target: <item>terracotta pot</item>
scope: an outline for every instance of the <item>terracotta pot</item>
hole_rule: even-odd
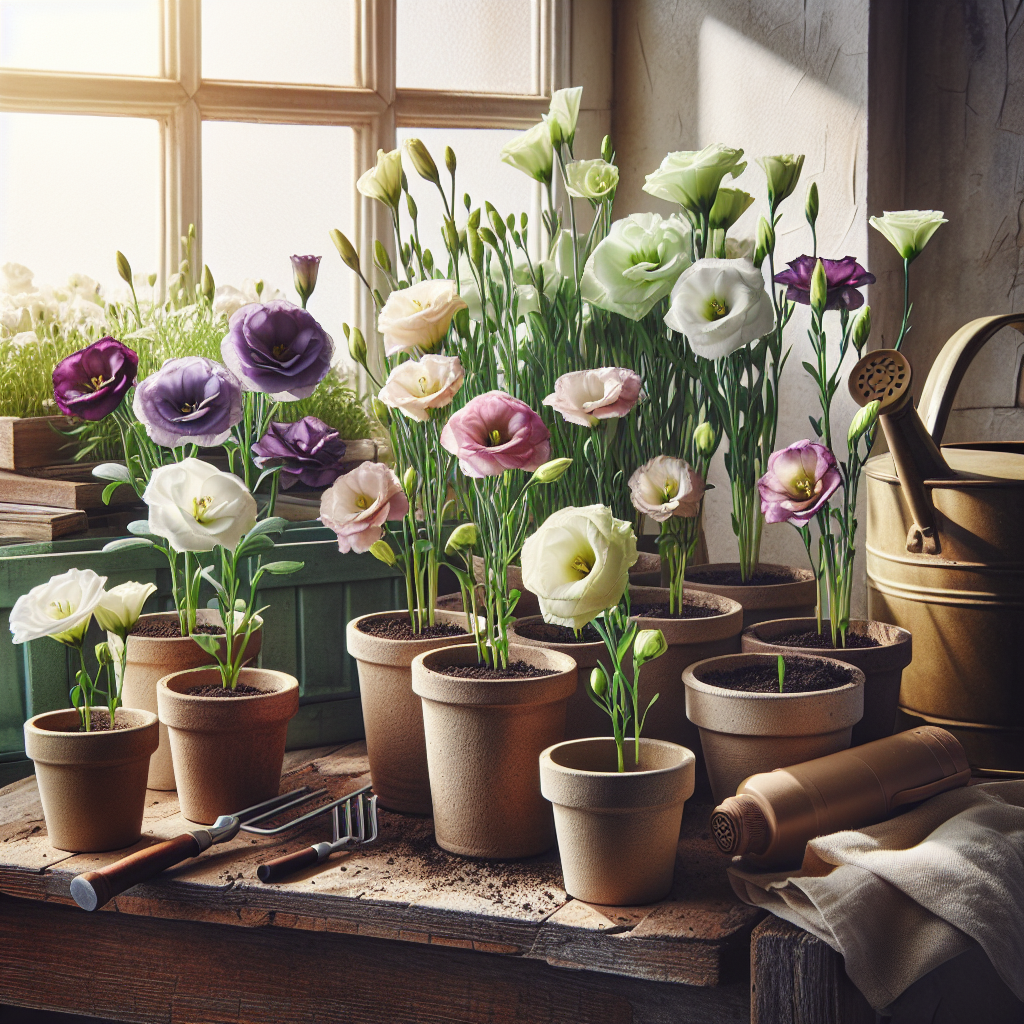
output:
[[[157,681],[169,674],[216,663],[213,656],[204,651],[191,637],[164,638],[129,636],[127,643],[127,660],[122,692],[122,706],[157,713]],[[159,746],[151,758],[147,788],[160,791],[171,791],[176,788],[166,726],[161,722],[159,726]],[[198,609],[196,623],[222,625],[220,613],[214,609]],[[257,630],[250,638],[246,653],[248,664],[257,657],[261,649],[262,630]],[[144,614],[139,621],[165,621],[177,624],[179,620],[177,612]]]
[[[413,659],[421,653],[466,642],[466,638],[453,637],[417,640],[389,640],[363,631],[360,627],[364,623],[406,616],[406,611],[391,611],[363,616],[348,623],[346,631],[347,650],[357,661],[363,719],[372,784],[381,806],[393,811],[426,815],[432,813],[421,700],[412,691],[411,666]],[[461,612],[438,610],[436,622],[467,627],[467,617]]]
[[[476,664],[476,647],[472,644],[423,653],[412,662],[412,687],[422,701],[436,840],[443,849],[462,855],[496,859],[520,858],[539,854],[553,846],[555,835],[550,805],[540,795],[539,754],[564,737],[566,702],[578,684],[576,663],[564,654],[515,644],[510,650],[510,658],[552,671],[551,675],[534,679],[484,680],[454,677],[443,672],[444,664]]]
[[[130,727],[98,732],[61,731],[78,728],[80,721],[78,710],[70,709],[48,712],[29,719],[24,726],[26,754],[35,762],[35,772],[50,844],[60,850],[81,853],[101,852],[129,847],[140,839],[146,792],[146,779],[150,758],[158,743],[158,720],[152,712],[119,708],[114,721]],[[108,712],[94,708],[92,715],[107,720]]]
[[[760,568],[794,574],[794,582],[755,586],[736,586],[702,583],[702,575],[716,571],[740,569],[738,563],[712,563],[687,569],[685,588],[724,596],[739,603],[744,610],[744,627],[764,621],[816,615],[817,589],[813,573],[808,569],[765,563],[760,563]]]
[[[852,745],[857,746],[892,734],[895,726],[903,669],[911,662],[912,654],[911,634],[905,629],[884,623],[861,620],[850,621],[850,634],[871,636],[883,646],[873,648],[822,650],[778,645],[773,640],[777,637],[817,630],[816,618],[811,617],[774,620],[760,623],[745,630],[741,638],[741,650],[745,653],[773,653],[788,656],[799,655],[822,656],[856,666],[865,674],[864,711],[862,719],[853,728]],[[828,620],[823,620],[823,631],[827,634],[830,628]]]
[[[864,700],[864,673],[858,668],[833,659],[822,659],[837,667],[849,678],[849,682],[834,689],[802,693],[749,693],[708,684],[700,680],[707,672],[738,669],[760,663],[777,666],[777,655],[740,654],[704,660],[688,667],[682,676],[686,687],[686,712],[692,722],[698,726],[711,787],[716,803],[734,795],[740,783],[753,774],[772,771],[849,748],[853,726],[862,718]]]
[[[684,802],[694,793],[694,753],[683,746],[653,739],[641,738],[641,770],[631,769],[632,746],[626,756],[627,771],[618,773],[615,743],[612,738],[591,738],[563,742],[546,749],[540,756],[541,791],[553,808],[566,893],[586,902],[605,905],[630,906],[652,903],[667,896],[671,890]]]
[[[160,719],[167,726],[182,815],[189,820],[210,825],[219,815],[232,813],[278,795],[288,721],[296,714],[299,704],[298,681],[285,673],[261,669],[241,669],[238,682],[262,690],[264,694],[226,698],[186,695],[191,687],[220,683],[220,675],[215,669],[172,674],[158,681],[157,692]]]

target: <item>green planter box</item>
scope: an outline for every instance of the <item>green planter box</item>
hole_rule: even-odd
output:
[[[291,523],[276,546],[274,558],[305,562],[303,570],[290,576],[265,576],[260,588],[260,605],[266,604],[262,665],[294,675],[300,682],[300,711],[289,727],[289,748],[309,747],[356,739],[363,735],[356,664],[345,648],[345,626],[350,619],[367,613],[405,606],[403,579],[369,554],[340,554],[334,534],[325,527]],[[32,763],[25,758],[22,726],[27,717],[68,706],[74,672],[68,650],[48,638],[16,646],[11,641],[9,614],[17,598],[33,587],[73,567],[92,570],[108,577],[108,587],[130,580],[156,583],[158,590],[147,604],[146,611],[173,610],[167,562],[160,553],[134,550],[104,554],[100,549],[109,539],[46,542],[0,547],[0,787],[32,773]],[[104,638],[94,623],[95,643]]]

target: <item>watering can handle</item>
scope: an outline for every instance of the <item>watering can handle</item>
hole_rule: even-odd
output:
[[[919,404],[918,411],[927,431],[938,446],[941,442],[958,388],[970,364],[977,353],[996,333],[1005,327],[1012,326],[1024,334],[1024,313],[1012,313],[979,318],[965,325],[948,340],[934,362],[927,377]]]

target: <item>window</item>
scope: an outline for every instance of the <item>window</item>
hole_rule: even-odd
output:
[[[497,150],[512,130],[522,130],[540,119],[552,89],[569,84],[569,0],[193,0],[0,0],[0,260],[25,262],[42,282],[57,283],[78,270],[115,289],[114,250],[123,249],[137,272],[157,271],[160,288],[178,268],[180,237],[193,222],[197,229],[196,263],[208,262],[220,284],[260,276],[291,295],[289,256],[294,252],[323,254],[321,280],[310,308],[338,338],[341,319],[372,323],[371,310],[334,253],[327,232],[338,226],[369,256],[371,238],[388,230],[379,208],[355,194],[354,181],[380,148],[392,148],[415,129],[441,158],[440,128],[456,130],[462,190],[508,203],[508,209],[530,209],[534,200],[528,179],[494,171]]]

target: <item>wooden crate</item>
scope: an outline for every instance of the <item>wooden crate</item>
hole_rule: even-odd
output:
[[[73,462],[73,449],[66,447],[71,439],[60,433],[71,428],[76,421],[62,415],[21,418],[17,417],[0,417],[0,470],[21,470],[60,464]]]

